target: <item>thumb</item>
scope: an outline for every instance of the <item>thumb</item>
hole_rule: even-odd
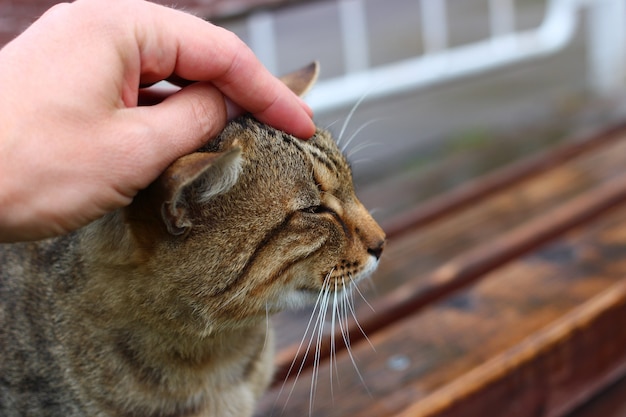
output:
[[[225,98],[218,89],[208,82],[198,82],[181,89],[155,105],[134,108],[151,128],[150,146],[155,150],[154,154],[163,160],[155,162],[164,168],[176,159],[194,151],[211,139],[217,136],[225,126],[227,119],[227,109]]]

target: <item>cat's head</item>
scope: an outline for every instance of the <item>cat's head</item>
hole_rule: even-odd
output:
[[[125,214],[134,245],[142,249],[134,257],[144,263],[141,267],[154,276],[153,284],[162,294],[172,292],[177,301],[188,304],[192,310],[237,319],[272,312],[315,300],[321,290],[340,291],[372,272],[377,266],[385,240],[385,234],[356,197],[353,187],[350,167],[329,132],[319,129],[313,138],[304,141],[262,124],[247,115],[229,123],[220,136],[195,153],[181,158],[169,167],[156,182],[138,196]],[[317,76],[317,64],[282,78],[292,90],[301,95],[311,86]]]

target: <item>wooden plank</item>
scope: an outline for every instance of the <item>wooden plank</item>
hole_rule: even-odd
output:
[[[532,175],[512,189],[505,189],[481,199],[448,217],[423,224],[417,232],[390,241],[375,280],[378,293],[374,300],[375,312],[363,303],[357,308],[361,324],[370,334],[390,322],[478,278],[481,274],[561,233],[592,215],[599,213],[624,197],[624,179],[614,180],[626,164],[626,136],[618,131],[612,130],[598,137],[580,140],[570,148],[558,148],[550,161],[564,161],[539,175]],[[310,315],[309,311],[294,313],[290,312],[276,317],[279,351],[277,381],[284,378],[293,358]],[[351,321],[351,336],[356,339],[362,337],[360,329]],[[537,167],[547,164],[535,162],[540,157],[532,157],[530,162],[521,164]],[[564,208],[563,203],[578,198],[569,208]],[[328,355],[330,345],[326,343],[322,355]],[[594,194],[582,197],[578,196],[590,191]],[[529,169],[523,169],[524,175],[529,175]],[[612,179],[612,185],[604,184]],[[466,195],[470,192],[459,192]]]
[[[625,377],[596,396],[590,401],[567,416],[568,417],[622,417],[626,416],[626,377]]]
[[[626,280],[623,280],[529,337],[517,345],[498,355],[398,414],[397,417],[472,417],[480,415],[535,416],[561,416],[588,399],[598,390],[626,373],[626,336],[621,331],[626,323]]]
[[[594,132],[586,132],[585,136],[577,139],[572,139],[550,151],[539,153],[510,164],[494,172],[475,179],[451,191],[417,206],[413,209],[389,219],[384,225],[388,238],[392,239],[408,233],[424,225],[442,218],[466,208],[495,193],[512,188],[524,181],[534,178],[585,153],[619,139],[626,128],[626,124],[618,124],[610,128]]]
[[[351,358],[346,352],[339,353],[333,363],[323,361],[316,372],[307,369],[299,378],[288,401],[292,381],[288,381],[283,393],[278,386],[263,400],[257,415],[280,415],[304,415],[309,413],[309,400],[312,378],[319,382],[310,415],[315,416],[391,416],[404,412],[403,416],[469,416],[496,415],[519,416],[554,416],[561,415],[603,385],[620,376],[626,369],[626,334],[620,331],[626,324],[626,207],[620,205],[605,216],[489,274],[476,285],[429,306],[419,314],[409,316],[370,336],[376,352],[365,342],[352,345],[352,353],[359,367],[363,383],[354,370]]]

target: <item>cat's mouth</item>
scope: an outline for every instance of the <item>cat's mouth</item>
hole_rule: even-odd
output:
[[[332,269],[324,278],[324,285],[332,287],[336,285],[339,288],[350,287],[365,278],[369,277],[376,269],[378,265],[378,258],[370,255],[364,263],[360,263],[356,261],[351,262],[343,261]]]
[[[303,285],[296,288],[296,291],[306,295],[316,297],[322,292],[326,292],[331,293],[336,291],[336,292],[340,293],[351,288],[348,282],[343,282],[328,278],[323,285]]]
[[[335,292],[341,292],[345,290],[351,290],[354,285],[363,279],[369,276],[374,272],[378,265],[378,260],[373,256],[364,263],[360,265],[356,263],[350,265],[351,269],[350,272],[344,268],[333,267],[330,271],[321,276],[321,281],[318,285],[312,284],[305,284],[295,288],[296,291],[307,294],[316,295],[322,291]]]
[[[281,304],[284,306],[299,307],[317,302],[321,298],[327,297],[337,292],[337,298],[343,298],[346,294],[350,293],[355,289],[358,282],[372,274],[378,266],[378,259],[374,256],[370,256],[366,261],[359,265],[352,265],[349,272],[347,268],[337,271],[336,267],[321,276],[320,281],[316,282],[304,283],[294,288],[284,300],[287,304]]]

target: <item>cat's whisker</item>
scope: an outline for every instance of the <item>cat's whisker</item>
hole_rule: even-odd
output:
[[[371,393],[359,369],[352,351],[349,338],[349,330],[347,324],[346,324],[345,328],[341,328],[341,332],[344,338],[344,344],[345,342],[347,352],[354,368],[362,384],[370,396]],[[349,300],[350,299],[346,298],[346,304],[348,304],[348,308],[353,312],[354,311],[350,304]]]
[[[263,347],[262,346],[262,350],[263,352],[266,348],[270,332],[270,319],[269,306],[267,302],[266,302],[265,306],[266,318],[266,329]]]
[[[335,124],[339,122],[339,119],[337,119],[327,125],[325,127],[326,130],[330,130]]]
[[[376,350],[374,346],[364,330],[360,324],[358,320],[356,312],[354,308],[354,302],[347,304],[349,305],[351,314],[356,325],[362,334],[373,350],[375,352],[377,351]],[[370,308],[374,311],[373,307],[363,298],[363,299]],[[356,285],[353,280],[351,275],[350,274],[350,278],[354,284],[355,288],[357,288]],[[363,297],[359,290],[359,294]]]
[[[335,289],[333,301],[331,323],[330,336],[331,342],[329,367],[330,383],[331,398],[334,403],[334,397],[333,374],[333,361],[336,361],[335,350],[335,333],[337,309],[337,303],[338,305],[337,296],[337,284],[335,280]]]
[[[337,139],[337,145],[341,147],[339,148],[345,149],[345,146],[340,146],[342,139],[343,141],[343,136],[347,127],[351,120],[356,110],[365,99],[367,96],[367,91],[354,105],[351,109],[343,124]]]
[[[350,343],[349,334],[347,331],[349,324],[346,305],[348,301],[347,302],[347,297],[343,297],[341,305],[341,312],[342,320],[339,322],[340,330],[345,345],[348,350],[350,347]]]
[[[303,358],[287,398],[281,414],[285,411],[287,405],[292,395],[299,377],[305,365],[313,340],[313,336],[315,333],[315,328],[317,325],[317,319],[312,330],[311,327],[316,316],[316,311],[321,310],[321,304],[325,294],[323,289],[318,295],[312,310],[310,318],[305,329],[304,333],[293,360],[288,370],[284,381],[276,398],[276,403],[280,397],[281,398],[283,392],[286,386],[286,384],[294,368],[298,357],[304,345],[310,328],[311,330],[311,337],[308,344]],[[324,286],[329,279],[334,269],[327,275],[324,282]],[[319,311],[317,315],[319,318]]]
[[[361,158],[357,160],[351,162],[351,164],[353,167],[359,165],[363,163],[371,162],[373,160],[370,158]]]
[[[330,372],[331,382],[332,384],[333,372],[333,361],[334,363],[334,371],[338,384],[340,379],[336,348],[337,344],[335,338],[338,323],[345,318],[342,315],[342,308],[345,302],[346,291],[345,284],[341,291],[337,289],[338,284],[336,280],[335,285],[335,290],[333,308],[333,317],[331,337],[333,341],[331,351],[331,357]]]
[[[340,330],[342,334],[343,339],[347,349],[350,350],[350,340],[349,333],[348,328],[349,330],[348,324],[349,326],[348,317],[348,312],[347,305],[349,301],[348,297],[344,297],[342,300],[342,305],[343,325],[340,320]]]
[[[311,379],[311,387],[309,403],[309,416],[311,416],[317,387],[321,357],[321,348],[323,340],[323,334],[324,326],[330,300],[330,289],[329,281],[330,273],[325,281],[323,292],[324,292],[324,296],[322,300],[322,307],[320,308],[317,323],[317,333],[316,348]]]
[[[346,296],[344,300],[343,307],[343,317],[345,325],[346,330],[346,334],[348,338],[348,341],[350,341],[350,315],[349,317],[348,312],[350,309],[350,303],[354,302],[352,291],[351,291],[347,293],[346,292]],[[345,280],[343,277],[342,279],[345,286]],[[348,348],[350,347],[349,345]]]
[[[376,142],[365,142],[359,144],[355,146],[346,153],[346,157],[349,161],[350,160],[358,153],[363,151],[369,148],[378,147],[382,147],[384,143]]]
[[[355,370],[359,378],[368,391],[369,392],[366,385],[363,377],[359,370],[357,365],[356,360],[352,352],[349,336],[349,330],[347,324],[343,324],[340,320],[340,327],[341,333],[343,337],[344,343],[350,359]],[[347,298],[344,300],[347,305],[349,303]],[[343,309],[347,311],[345,305]]]
[[[361,298],[370,309],[374,312],[375,312],[375,310],[373,306],[369,303],[363,294],[358,286],[357,282],[355,281],[354,280],[351,274],[349,274],[349,278],[351,282],[351,288],[354,288]]]
[[[335,307],[337,311],[337,322],[335,323],[339,324],[339,329],[341,329],[341,325],[340,324],[343,319],[345,321],[346,314],[345,316],[345,292],[340,299],[340,301]],[[337,355],[335,355],[335,373],[337,377],[337,381],[339,381],[339,369],[337,366]],[[337,326],[332,330],[335,331],[337,327]]]
[[[345,153],[354,139],[358,136],[359,133],[372,124],[381,120],[380,118],[375,118],[377,119],[373,119],[366,122],[362,125],[353,133],[352,134],[345,143],[340,146],[342,153]]]

